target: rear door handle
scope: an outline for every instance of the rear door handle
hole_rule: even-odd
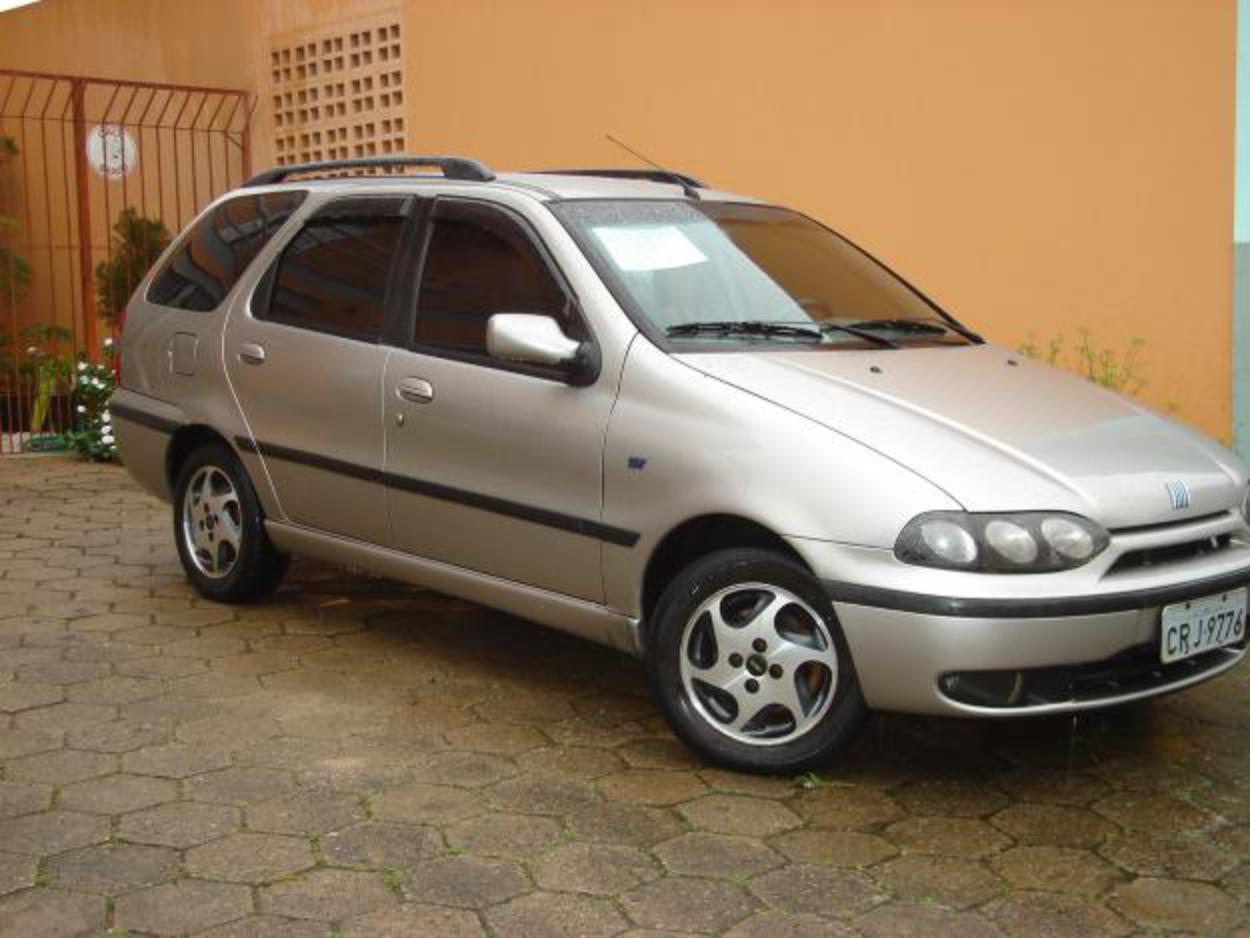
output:
[[[409,377],[400,380],[396,387],[396,392],[400,398],[409,402],[422,404],[431,402],[434,398],[434,390],[430,382],[424,379],[413,377]]]
[[[242,343],[239,347],[238,354],[240,361],[248,364],[259,365],[265,361],[265,351],[264,347],[256,343]]]

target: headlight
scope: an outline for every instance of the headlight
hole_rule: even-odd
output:
[[[1088,519],[1072,514],[1045,512],[1000,513],[930,512],[913,519],[900,534],[895,545],[895,556],[907,563],[944,568],[993,572],[1051,572],[1081,566],[1106,548],[1111,538],[1103,528]]]

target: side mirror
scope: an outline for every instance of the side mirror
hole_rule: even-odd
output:
[[[492,357],[502,360],[562,369],[574,380],[585,371],[589,356],[584,344],[566,336],[553,318],[541,315],[502,313],[492,315],[487,323],[486,342],[488,352]]]

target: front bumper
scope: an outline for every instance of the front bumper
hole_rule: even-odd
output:
[[[1250,586],[1250,544],[1238,541],[1196,560],[1127,570],[1077,571],[1066,574],[1007,577],[931,570],[900,564],[888,551],[790,539],[827,588],[850,647],[866,702],[874,709],[935,715],[1008,717],[1072,712],[1114,705],[1181,690],[1225,672],[1247,657],[1246,643],[1211,651],[1185,662],[1163,665],[1159,655],[1161,610],[1166,605]],[[1217,522],[1204,522],[1198,529],[1205,535]]]
[[[839,602],[834,588],[834,606],[851,649],[865,699],[873,709],[938,715],[1010,717],[1071,712],[1109,706],[1181,690],[1222,673],[1246,658],[1245,642],[1164,667],[1159,657],[1160,606],[1089,615],[1042,618],[955,617]],[[1240,585],[1250,583],[1249,572]],[[1191,598],[1208,594],[1197,590]]]

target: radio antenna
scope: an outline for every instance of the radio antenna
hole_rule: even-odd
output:
[[[696,188],[690,184],[688,180],[655,162],[609,133],[605,133],[606,139],[641,161],[653,167],[670,179],[672,183],[680,187],[686,197],[696,201],[701,200]]]

